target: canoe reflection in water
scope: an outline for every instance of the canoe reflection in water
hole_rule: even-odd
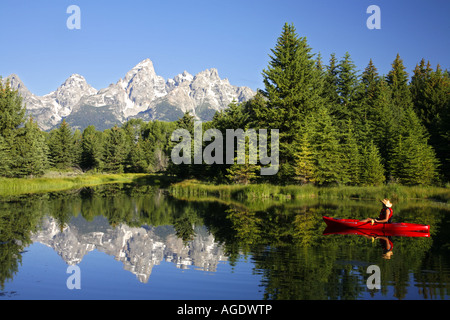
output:
[[[391,237],[401,236],[402,237],[430,237],[430,232],[408,231],[399,231],[377,230],[364,229],[350,228],[335,226],[327,226],[325,230],[323,231],[323,235],[359,235],[372,240],[372,242],[379,240],[380,245],[383,251],[382,257],[386,259],[391,259],[393,252],[394,244]]]

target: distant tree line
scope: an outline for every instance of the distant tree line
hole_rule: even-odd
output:
[[[261,177],[257,175],[257,166],[252,164],[188,164],[174,165],[170,160],[170,152],[175,143],[170,141],[171,132],[180,127],[193,133],[194,117],[188,113],[176,122],[132,120],[101,132],[90,126],[81,132],[72,130],[64,120],[59,127],[47,133],[40,130],[32,118],[26,119],[20,96],[8,84],[0,86],[0,176],[19,177],[42,175],[49,167],[62,169],[72,167],[103,172],[154,172],[163,171],[184,178],[195,178],[217,182],[248,183],[256,180],[282,184],[290,183],[324,185],[378,185],[388,182],[395,182],[407,185],[447,183],[450,178],[450,91],[450,74],[438,65],[434,69],[423,58],[416,66],[410,80],[400,56],[396,56],[388,75],[380,75],[371,59],[362,73],[358,72],[348,52],[339,61],[333,53],[325,65],[320,54],[315,55],[304,37],[299,37],[293,25],[285,24],[275,46],[271,51],[269,65],[262,71],[264,86],[251,100],[241,103],[231,103],[228,108],[215,114],[213,120],[203,124],[204,131],[210,128],[219,129],[224,135],[226,129],[280,129],[280,168],[277,175]]]

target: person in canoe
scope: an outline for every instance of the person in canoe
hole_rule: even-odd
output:
[[[369,218],[361,220],[359,221],[362,222],[370,222],[371,224],[378,223],[391,223],[393,215],[392,204],[388,199],[381,200],[383,207],[381,210],[379,217],[375,219],[373,218]]]

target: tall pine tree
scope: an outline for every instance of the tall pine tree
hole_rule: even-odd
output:
[[[295,166],[295,180],[300,184],[305,184],[314,183],[315,181],[316,168],[314,160],[313,148],[311,144],[311,138],[312,134],[311,130],[310,123],[306,123],[300,135],[300,141],[299,139],[298,149],[296,153]]]
[[[116,173],[124,173],[124,165],[125,161],[128,151],[126,143],[127,143],[125,133],[122,128],[121,128],[116,125],[113,128],[105,130],[104,151],[103,157],[104,165],[104,169],[109,172]]]
[[[417,137],[411,135],[404,137],[400,135],[392,151],[393,155],[390,164],[392,176],[400,183],[406,185],[416,185],[420,184],[425,185],[436,183],[437,174],[436,170],[437,166],[434,150],[426,144],[417,142]]]
[[[63,119],[62,124],[61,122],[60,127],[51,131],[50,134],[48,143],[50,151],[51,159],[52,164],[57,168],[62,169],[66,169],[70,167],[74,164],[75,160],[74,146],[75,142],[73,133],[68,123]]]
[[[10,168],[11,163],[12,163],[10,147],[6,140],[5,139],[1,134],[0,137],[0,177],[6,177],[11,175]]]
[[[400,120],[404,118],[404,112],[410,108],[412,108],[412,99],[408,84],[408,74],[402,60],[398,53],[395,59],[392,64],[392,67],[386,77],[386,81],[391,89],[391,97],[393,112],[393,116],[396,121],[397,128],[401,131],[402,128],[398,126]]]
[[[10,85],[9,78],[4,85],[0,76],[0,133],[6,140],[12,135],[14,130],[24,123],[25,119],[25,107],[22,102],[22,98],[19,94],[17,90],[13,90]]]
[[[438,164],[434,150],[428,143],[428,133],[413,108],[412,97],[408,82],[408,75],[402,61],[398,54],[392,65],[392,69],[387,76],[387,81],[391,90],[391,96],[395,129],[391,152],[391,157],[388,162],[388,169],[393,178],[398,180],[402,183],[410,185],[415,184],[430,184],[435,182]]]
[[[325,103],[331,114],[337,112],[340,103],[340,99],[338,91],[338,73],[339,71],[335,53],[332,53],[330,57],[329,63],[326,67],[326,71],[324,75],[323,95],[325,99]]]
[[[430,135],[429,143],[436,150],[436,154],[442,164],[441,172],[446,180],[450,180],[450,152],[448,135],[449,131],[448,117],[448,113],[450,102],[450,78],[448,72],[444,72],[438,64],[435,71],[432,69],[429,62],[425,63],[423,58],[420,63],[415,67],[411,82],[410,88],[415,111]]]
[[[30,118],[25,124],[23,128],[18,129],[14,145],[12,149],[12,153],[14,160],[11,165],[11,171],[14,175],[19,177],[32,176],[38,176],[43,174],[48,167],[48,148],[45,139],[44,133],[39,128],[37,124]]]
[[[263,71],[264,89],[262,93],[267,100],[267,107],[261,112],[259,121],[263,128],[270,129],[279,129],[280,135],[280,169],[277,176],[285,183],[295,175],[295,157],[298,132],[306,116],[323,105],[324,98],[322,92],[323,84],[321,74],[310,48],[305,38],[298,36],[294,26],[286,23],[271,55],[268,68]]]
[[[81,141],[81,167],[85,170],[95,169],[100,170],[103,168],[103,163],[102,159],[103,151],[103,147],[102,132],[97,131],[92,124],[83,130]]]
[[[344,129],[341,135],[340,151],[342,167],[340,171],[340,180],[342,184],[358,185],[360,182],[361,170],[361,156],[358,144],[356,138],[353,123],[349,118],[346,123],[343,127]]]
[[[369,141],[371,142],[363,148],[362,155],[361,175],[360,182],[363,185],[375,186],[383,184],[385,180],[384,169],[382,164],[381,157],[377,148],[373,141]]]
[[[313,125],[313,133],[311,141],[315,168],[314,173],[314,180],[317,185],[328,185],[339,184],[342,180],[342,176],[341,171],[343,167],[340,150],[339,141],[339,135],[333,123],[332,118],[329,114],[326,108],[322,106],[317,112],[310,116],[310,120]]]
[[[384,84],[380,84],[380,78],[376,68],[371,58],[369,62],[361,76],[361,80],[355,94],[354,101],[355,106],[354,109],[354,121],[355,131],[359,133],[358,138],[359,143],[366,146],[373,138],[373,134],[379,134],[378,130],[381,124],[382,114],[385,110],[385,107],[380,107],[381,94],[387,94],[380,91],[387,87],[382,88]]]
[[[357,74],[356,67],[350,57],[350,54],[347,52],[343,58],[339,63],[337,69],[337,83],[338,103],[335,110],[332,111],[332,115],[338,120],[339,127],[345,124],[347,120],[354,116],[353,103],[358,83],[358,78]]]
[[[148,172],[148,163],[146,157],[145,152],[142,146],[144,141],[140,137],[137,142],[133,143],[129,146],[129,151],[125,163],[125,172],[140,173],[144,173]]]
[[[168,172],[177,176],[178,177],[183,179],[193,177],[195,170],[194,166],[198,166],[199,165],[194,165],[192,160],[194,157],[194,117],[189,112],[185,112],[182,118],[176,121],[176,129],[183,129],[188,131],[190,135],[191,139],[190,144],[191,142],[191,153],[189,156],[191,160],[191,163],[184,163],[176,164],[171,161],[168,168]],[[172,150],[177,143],[178,142],[170,142],[170,153]],[[179,156],[187,156],[185,154]]]

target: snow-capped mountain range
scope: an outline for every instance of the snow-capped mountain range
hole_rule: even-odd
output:
[[[225,109],[234,100],[238,102],[246,101],[254,96],[255,92],[247,87],[239,87],[231,85],[228,80],[219,78],[217,69],[207,69],[194,76],[185,71],[171,79],[166,80],[156,74],[153,64],[150,59],[146,59],[127,72],[125,77],[103,89],[98,90],[89,85],[84,77],[78,74],[73,74],[60,86],[55,91],[43,96],[37,96],[30,92],[17,75],[13,74],[2,80],[6,82],[9,78],[12,88],[17,89],[22,98],[28,112],[43,130],[49,130],[59,125],[63,118],[73,127],[82,129],[91,124],[95,125],[98,130],[103,130],[115,124],[119,124],[131,118],[141,118],[147,121],[156,120],[175,121],[188,111],[198,119],[205,121],[210,120],[216,111]]]

